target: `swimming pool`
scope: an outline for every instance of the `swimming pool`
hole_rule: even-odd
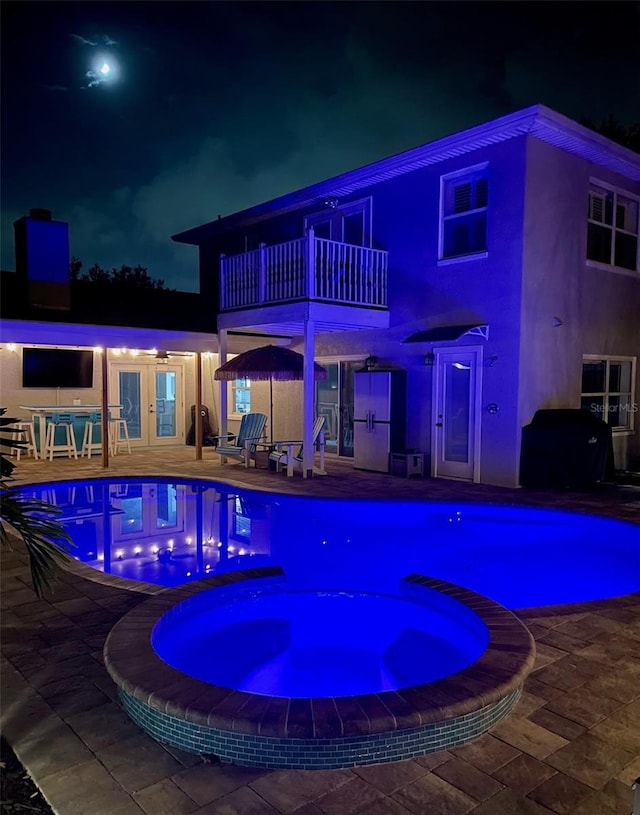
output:
[[[524,679],[534,664],[534,645],[529,631],[509,609],[607,598],[640,590],[640,527],[615,520],[563,512],[502,506],[404,501],[331,500],[238,490],[221,483],[192,480],[129,478],[68,482],[27,488],[31,495],[56,503],[78,548],[75,552],[81,563],[139,590],[157,589],[155,595],[121,618],[110,633],[104,648],[105,663],[129,715],[152,736],[188,751],[213,754],[237,763],[266,767],[331,768],[396,760],[439,750],[474,739],[506,715],[519,700]],[[416,648],[403,649],[402,638],[414,615],[406,613],[386,643],[400,655],[405,677],[393,686],[370,684],[366,671],[342,687],[242,687],[231,674],[243,674],[246,662],[226,673],[201,674],[202,664],[170,663],[153,649],[154,628],[185,608],[184,601],[215,590],[230,591],[236,603],[238,584],[249,584],[251,592],[265,592],[251,582],[275,581],[280,594],[319,598],[392,597],[395,605],[406,603],[406,593],[431,591],[465,604],[489,630],[488,646],[464,662],[443,668],[439,678],[419,674],[420,665],[409,664]],[[220,662],[232,656],[227,630],[209,654]],[[318,614],[308,605],[292,614],[308,618]],[[208,657],[206,637],[191,648]],[[366,612],[355,615],[362,630],[369,626]],[[445,645],[455,647],[460,631],[452,632]],[[277,617],[276,627],[287,635],[287,622]],[[271,627],[265,639],[270,648],[274,631]]]
[[[599,599],[640,591],[640,526],[607,518],[550,510],[507,506],[407,501],[332,500],[234,490],[225,484],[193,480],[120,478],[38,485],[20,490],[57,504],[77,547],[72,554],[95,570],[134,581],[139,585],[178,586],[203,577],[272,564],[282,565],[292,586],[299,590],[373,591],[392,594],[400,579],[411,573],[427,574],[481,593],[511,609]]]

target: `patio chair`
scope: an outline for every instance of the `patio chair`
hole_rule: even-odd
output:
[[[246,468],[249,464],[252,455],[255,451],[256,445],[263,438],[267,419],[267,415],[260,413],[247,413],[242,418],[238,434],[228,434],[224,436],[218,436],[217,452],[220,456],[220,463],[224,464],[227,458],[234,458],[243,462]]]
[[[293,451],[293,446],[299,442],[274,442],[275,450],[269,454],[270,465],[277,471],[286,469],[289,476],[295,469],[302,470],[304,449],[301,443],[296,452]],[[317,475],[327,475],[324,466],[324,435],[323,430],[327,416],[323,415],[317,417],[314,424],[312,436],[313,447],[318,447],[320,452],[320,466],[313,465],[313,472]]]

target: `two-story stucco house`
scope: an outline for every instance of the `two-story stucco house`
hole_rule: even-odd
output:
[[[199,246],[201,294],[216,308],[221,362],[233,333],[255,333],[257,344],[288,337],[294,347],[327,366],[330,378],[314,386],[310,372],[304,383],[302,405],[290,399],[277,406],[276,436],[289,433],[304,418],[308,442],[313,412],[326,413],[329,448],[343,456],[354,456],[354,381],[361,369],[406,371],[406,449],[423,451],[432,475],[507,485],[518,485],[522,428],[542,408],[587,408],[611,424],[617,469],[626,468],[640,453],[638,357],[640,350],[640,271],[638,245],[640,190],[640,156],[539,104],[173,236],[176,241]],[[224,388],[221,411],[228,413]]]

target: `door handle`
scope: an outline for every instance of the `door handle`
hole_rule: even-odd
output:
[[[442,427],[443,425],[443,423],[442,422],[438,422],[434,425],[437,427]]]

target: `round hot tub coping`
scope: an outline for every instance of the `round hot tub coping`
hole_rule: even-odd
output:
[[[111,630],[104,647],[105,665],[121,694],[133,706],[139,704],[159,713],[205,728],[265,738],[290,739],[339,739],[400,731],[460,718],[502,704],[506,699],[517,700],[524,680],[534,666],[535,644],[530,632],[514,613],[480,594],[445,581],[418,574],[409,575],[402,580],[414,592],[423,588],[433,590],[460,602],[479,617],[488,628],[489,640],[486,649],[474,663],[457,673],[430,683],[397,690],[344,697],[290,698],[261,695],[215,686],[182,673],[161,660],[151,645],[152,631],[162,616],[178,604],[205,590],[260,580],[260,586],[283,581],[285,574],[280,567],[266,567],[216,576],[167,590],[147,600],[126,614]]]

